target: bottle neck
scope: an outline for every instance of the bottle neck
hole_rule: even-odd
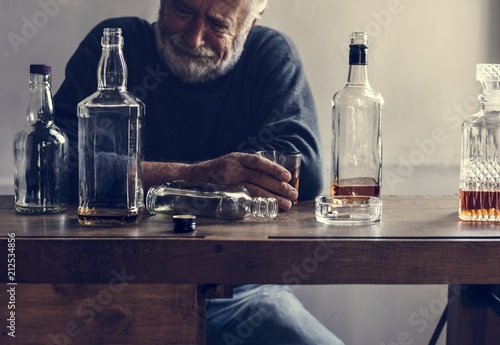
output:
[[[40,74],[30,74],[30,97],[27,112],[28,123],[33,123],[41,121],[51,123],[54,119],[54,113],[52,96],[51,91],[51,75],[49,74],[44,75]]]
[[[256,217],[263,218],[272,219],[276,217],[278,213],[278,204],[277,199],[273,198],[269,198],[255,197],[257,198],[252,198],[251,207],[250,211],[252,215]]]
[[[348,85],[364,85],[369,86],[367,66],[367,45],[350,44],[349,61],[349,72],[347,82]]]
[[[119,36],[104,33],[106,34],[102,37],[102,53],[98,68],[98,90],[113,90],[126,91],[127,76],[128,75],[127,68],[123,54],[123,39],[120,34]]]
[[[484,112],[500,112],[500,90],[484,90],[482,94],[479,96],[480,104],[481,102],[481,107]]]
[[[347,81],[348,86],[349,85],[360,85],[369,86],[367,67],[366,65],[350,65],[349,70]]]

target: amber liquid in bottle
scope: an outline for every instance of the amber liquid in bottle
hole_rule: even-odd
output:
[[[381,133],[383,100],[382,96],[371,88],[368,79],[367,54],[368,46],[368,35],[363,32],[352,32],[349,53],[349,71],[346,86],[334,95],[332,101],[332,162],[330,182],[332,196],[369,196],[380,197],[382,178],[382,137]]]
[[[481,83],[483,92],[478,98],[480,102],[480,110],[466,119],[462,125],[461,161],[460,174],[460,190],[459,219],[464,221],[481,222],[500,222],[500,166],[497,161],[500,151],[500,64],[478,64],[476,68],[476,80]]]
[[[97,214],[95,210],[79,208],[78,211],[78,219],[80,224],[87,225],[97,225],[116,226],[123,225],[136,224],[142,219],[143,215],[143,208],[136,211],[130,211],[125,216],[124,212],[116,212],[116,215],[113,215],[113,211],[117,210],[104,210],[104,215]]]
[[[345,179],[341,180],[338,184],[334,182],[331,183],[331,196],[369,196],[380,197],[380,185],[376,183],[375,179],[369,178],[356,178],[354,179]]]
[[[478,219],[489,219],[493,220],[500,216],[500,191],[468,191],[460,190],[460,215],[467,218]]]

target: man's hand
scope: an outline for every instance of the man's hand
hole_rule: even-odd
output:
[[[286,169],[275,163],[265,158],[253,154],[237,153],[231,153],[221,157],[211,160],[189,165],[186,167],[184,179],[187,181],[196,181],[221,184],[242,184],[246,186],[252,196],[267,197],[273,197],[277,198],[280,209],[287,210],[292,207],[292,200],[296,200],[298,193],[294,188],[287,183],[291,179],[291,175]]]

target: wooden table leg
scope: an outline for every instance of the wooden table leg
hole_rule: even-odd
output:
[[[477,288],[483,288],[483,286],[467,285],[450,285],[448,299],[449,303],[448,308],[447,333],[447,345],[496,345],[500,343],[500,318],[483,300],[478,294]]]

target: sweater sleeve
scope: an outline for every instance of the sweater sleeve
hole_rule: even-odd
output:
[[[253,148],[264,150],[274,149],[298,151],[302,153],[302,158],[300,174],[299,198],[304,200],[314,198],[322,192],[324,185],[323,159],[321,149],[321,141],[317,114],[313,97],[301,62],[297,51],[292,42],[286,36],[269,29],[267,34],[255,51],[254,60],[261,61],[252,74],[253,84],[257,94],[254,112],[261,118],[262,127],[255,129],[254,137],[258,139],[253,144],[247,143],[246,150]]]

